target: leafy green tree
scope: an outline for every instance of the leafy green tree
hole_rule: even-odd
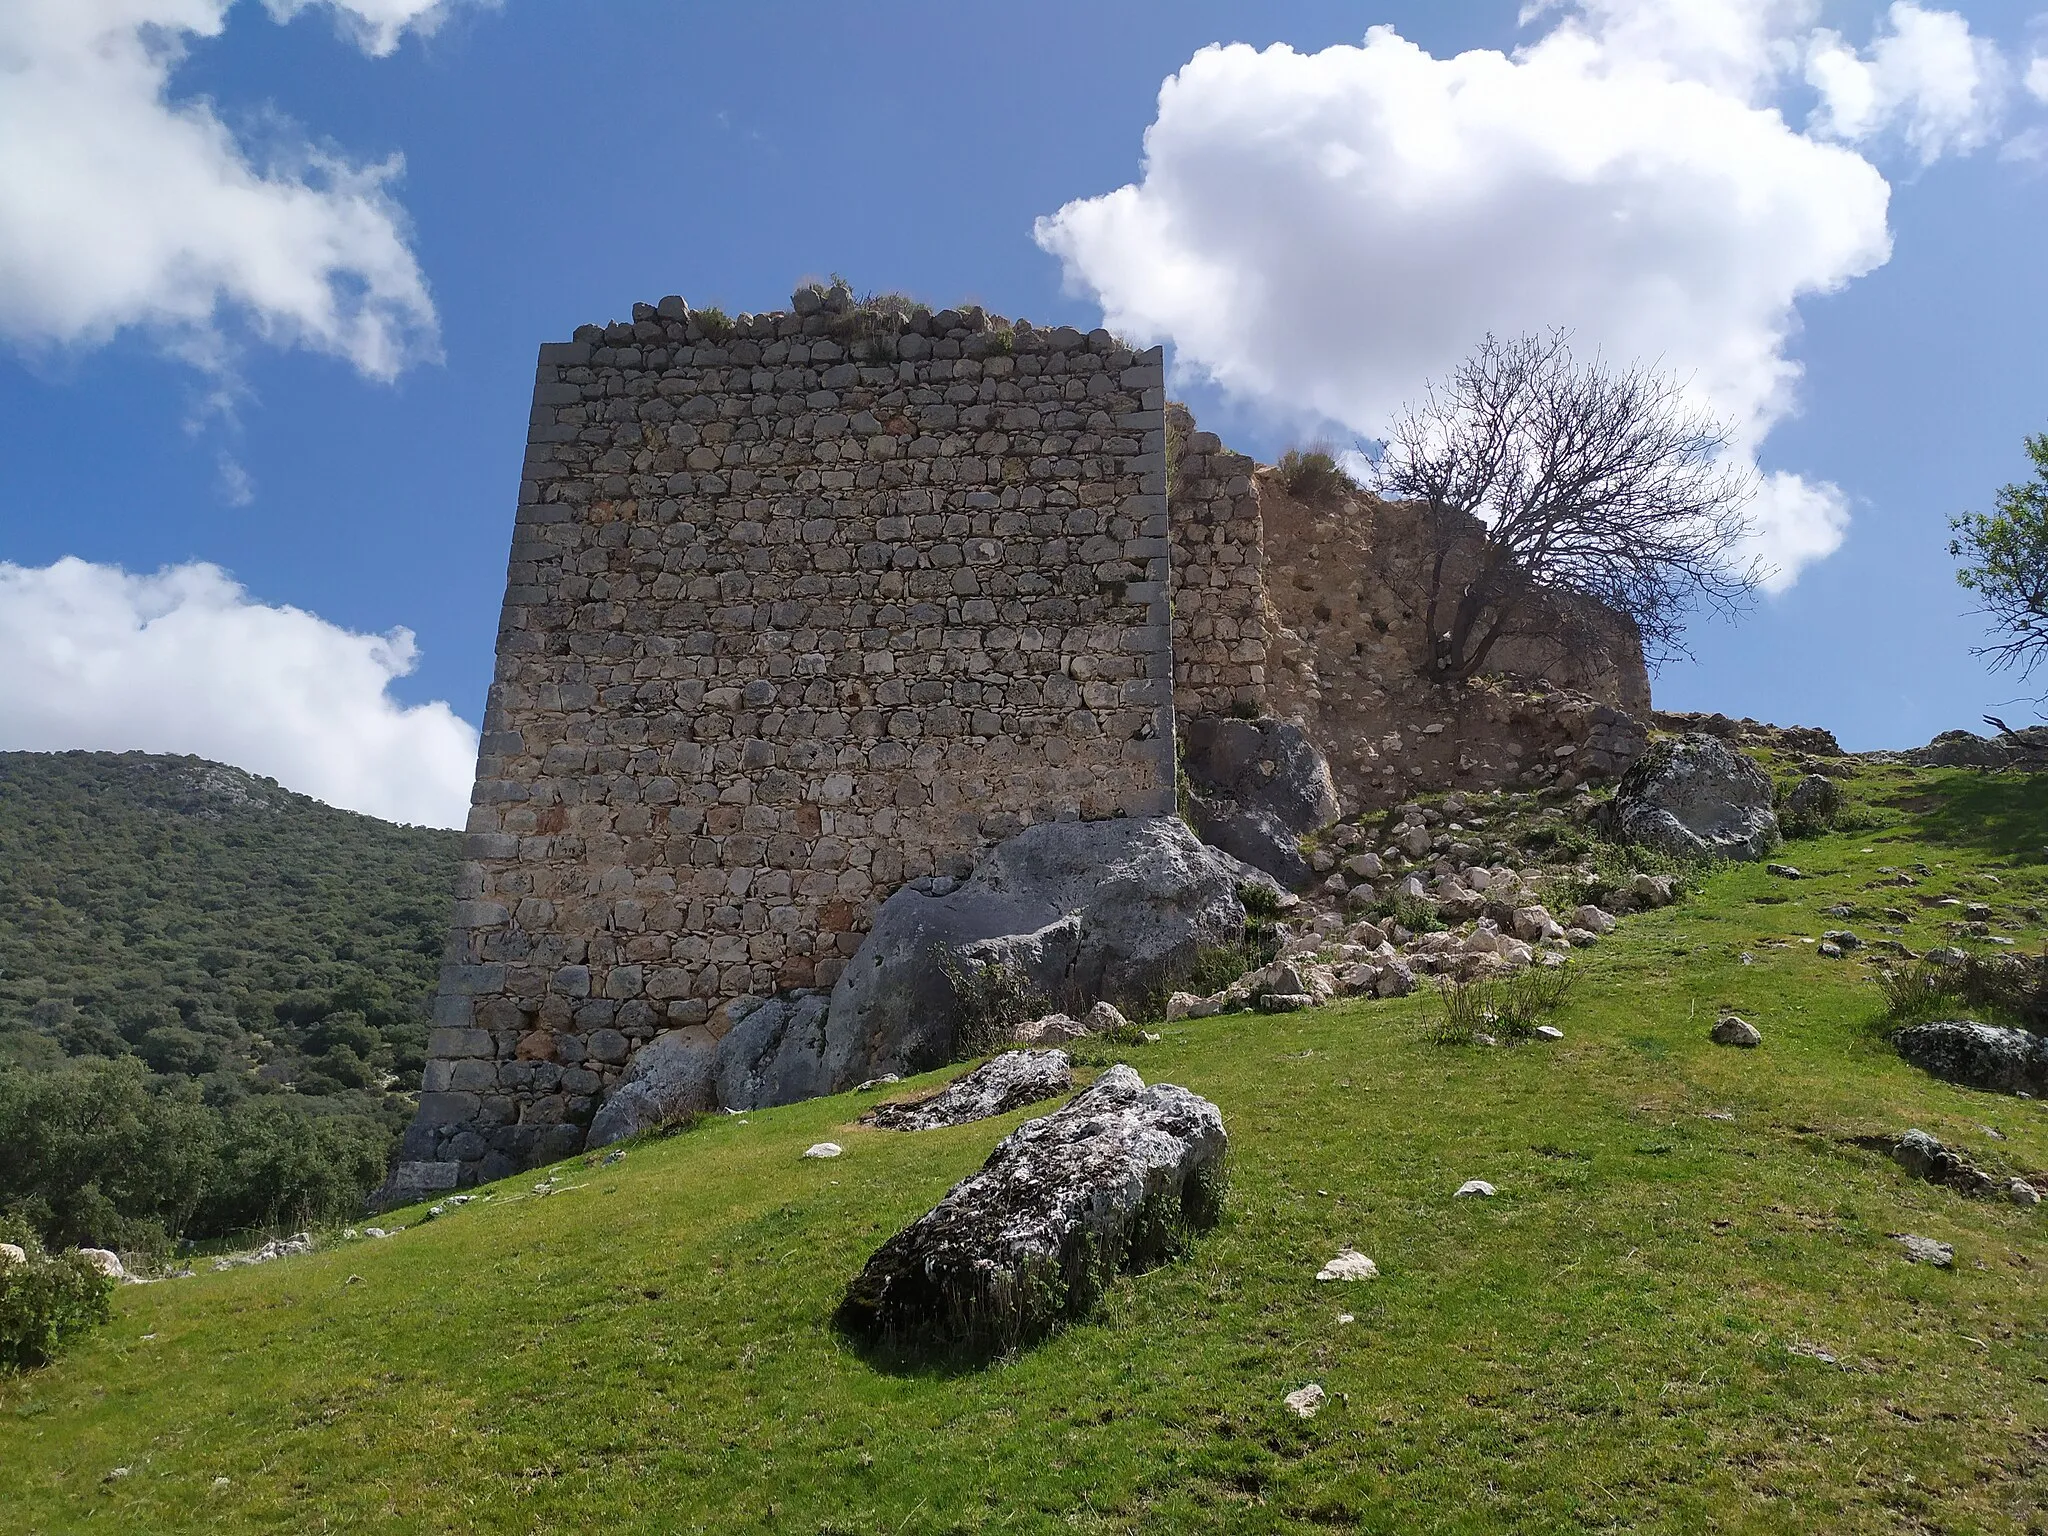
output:
[[[200,1200],[215,1161],[216,1118],[187,1087],[180,1093],[151,1092],[141,1063],[129,1058],[118,1061],[88,1059],[60,1072],[0,1074],[0,1192],[9,1211],[23,1216],[53,1247],[87,1246],[158,1247],[183,1229]]]
[[[2027,436],[2024,447],[2036,470],[2031,481],[2002,486],[1995,499],[1994,514],[1967,513],[1952,521],[1951,555],[1963,562],[1957,573],[1960,584],[1980,596],[1983,612],[2001,637],[1973,651],[1989,659],[1994,669],[2017,667],[2023,677],[2031,673],[2048,649],[2048,432]]]
[[[303,1226],[352,1215],[383,1174],[388,1137],[379,1126],[350,1116],[315,1118],[285,1101],[252,1099],[230,1110],[221,1121],[216,1160],[191,1226],[195,1234],[218,1235],[282,1225]]]

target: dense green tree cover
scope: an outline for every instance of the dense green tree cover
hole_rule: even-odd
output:
[[[320,804],[255,776],[193,758],[84,753],[0,754],[0,1208],[25,1214],[51,1243],[148,1243],[155,1234],[205,1236],[341,1213],[375,1182],[419,1080],[433,979],[445,930],[459,833],[392,825]]]

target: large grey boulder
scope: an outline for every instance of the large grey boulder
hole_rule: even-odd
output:
[[[1246,916],[1238,891],[1247,884],[1273,888],[1268,876],[1199,840],[1177,816],[1038,824],[992,848],[967,880],[921,880],[895,892],[878,908],[871,930],[834,987],[826,1024],[820,1091],[835,1091],[890,1072],[906,1076],[932,1069],[978,1043],[975,1029],[1008,1029],[1056,1008],[1075,1014],[1104,999],[1127,1010],[1168,992],[1189,972],[1202,948],[1238,939]],[[1014,1017],[980,1017],[1012,1010]]]
[[[708,1111],[715,1106],[715,1042],[707,1029],[697,1026],[672,1030],[659,1035],[635,1051],[624,1077],[606,1098],[591,1123],[585,1146],[598,1147]]]
[[[1300,838],[1333,823],[1341,811],[1328,763],[1301,725],[1281,720],[1206,716],[1190,719],[1183,732],[1182,768],[1191,792],[1189,819],[1203,840],[1264,871],[1290,887],[1304,884],[1313,872],[1300,850]]]
[[[2048,1097],[2048,1040],[2024,1030],[1998,1027],[1967,1020],[1929,1022],[1899,1031],[1892,1039],[1902,1058],[1942,1080],[1987,1091]]]
[[[862,1118],[883,1129],[914,1131],[962,1125],[998,1116],[1068,1091],[1072,1083],[1071,1060],[1063,1050],[1049,1049],[1007,1051],[959,1078],[935,1095],[917,1102],[881,1104]]]
[[[784,994],[735,1010],[735,1023],[716,1044],[716,1099],[721,1108],[743,1110],[772,1107],[830,1094],[872,1074],[857,1074],[853,1080],[836,1081],[827,1065],[826,1021],[829,1005],[828,993],[807,991]]]
[[[1624,773],[1606,815],[1610,829],[1629,841],[1682,857],[1756,860],[1770,852],[1780,841],[1771,780],[1756,762],[1711,735],[1693,734],[1656,743]]]
[[[1118,1064],[1061,1110],[1021,1126],[998,1144],[981,1170],[954,1187],[937,1206],[884,1243],[850,1285],[836,1316],[839,1325],[862,1345],[911,1356],[943,1353],[981,1358],[1017,1347],[1090,1308],[1113,1277],[1178,1254],[1191,1232],[1212,1226],[1220,1213],[1227,1136],[1217,1106],[1177,1085],[1146,1086],[1131,1068]]]

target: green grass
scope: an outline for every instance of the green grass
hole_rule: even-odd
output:
[[[1908,911],[1898,936],[1918,950],[1949,940],[1933,895],[1990,899],[2037,947],[2048,792],[2011,780],[1875,769],[1853,787],[1856,803],[1886,825],[1792,846],[1804,882],[1730,869],[1581,957],[1559,1044],[1488,1050],[1428,1044],[1428,1000],[1183,1022],[1126,1056],[1149,1079],[1185,1083],[1220,1103],[1234,1141],[1227,1215],[1186,1260],[1119,1283],[1096,1318],[988,1370],[892,1374],[863,1363],[828,1327],[843,1284],[887,1233],[924,1209],[1023,1117],[913,1136],[859,1128],[852,1096],[708,1122],[610,1165],[566,1164],[560,1193],[533,1196],[534,1175],[429,1226],[268,1266],[121,1292],[115,1322],[51,1368],[0,1384],[0,1503],[8,1530],[773,1531],[2036,1531],[2048,1526],[2048,1216],[1914,1182],[1853,1138],[1921,1126],[2002,1173],[2048,1169],[2048,1106],[1948,1088],[1904,1066],[1886,1047],[1865,962],[1821,960],[1808,942],[1834,926],[1881,938],[1878,922],[1824,915],[1843,900]],[[1332,1289],[1311,1276],[1346,1242],[1378,1260],[1380,1281]],[[1734,1007],[1765,1033],[1756,1052],[1708,1044],[1717,1010]],[[1908,1265],[1888,1233],[1952,1242],[1952,1272]],[[1292,1418],[1280,1398],[1312,1380],[1332,1395],[1313,1421]],[[1879,865],[1930,865],[1913,889],[1876,886]],[[829,1135],[847,1148],[837,1162],[801,1162],[802,1148]],[[1475,1176],[1499,1186],[1493,1201],[1452,1199]]]

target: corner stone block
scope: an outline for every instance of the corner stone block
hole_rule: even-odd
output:
[[[457,1188],[461,1170],[459,1163],[435,1161],[405,1161],[397,1164],[391,1176],[390,1187],[392,1193],[400,1197],[400,1203],[414,1194],[422,1195]]]
[[[591,345],[587,342],[557,342],[542,344],[539,349],[538,366],[574,367],[587,366],[591,359]]]
[[[461,1059],[493,1059],[496,1053],[495,1039],[487,1030],[470,1028],[435,1028],[429,1032],[428,1053],[431,1058],[444,1060]]]
[[[418,1114],[420,1123],[432,1125],[450,1125],[463,1123],[476,1117],[482,1102],[474,1092],[422,1092]]]
[[[471,965],[456,965],[444,967],[441,979],[442,990],[446,993],[473,996],[493,994],[502,991],[505,984],[505,966],[499,962]]]
[[[516,858],[519,852],[519,839],[517,835],[497,832],[475,832],[467,835],[463,847],[464,857],[471,860],[508,860]]]

